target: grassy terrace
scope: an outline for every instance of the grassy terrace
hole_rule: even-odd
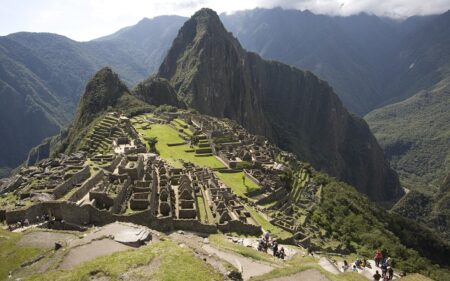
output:
[[[139,249],[116,253],[109,256],[100,257],[91,261],[82,264],[69,271],[59,270],[50,271],[44,274],[37,274],[32,276],[27,280],[93,280],[92,277],[96,280],[101,280],[94,277],[108,276],[108,280],[120,280],[120,277],[126,272],[130,276],[130,280],[194,280],[198,281],[223,280],[223,277],[207,264],[198,259],[190,249],[180,247],[175,243],[168,241],[163,241],[150,244]]]
[[[285,239],[289,238],[293,235],[292,234],[272,224],[264,217],[257,211],[252,208],[248,206],[245,206],[247,210],[251,213],[252,217],[256,220],[258,224],[260,224],[262,228],[266,231],[270,231],[271,234],[278,237],[278,238]]]
[[[231,187],[233,191],[237,196],[242,197],[246,197],[245,193],[253,191],[259,189],[259,186],[254,182],[247,177],[245,177],[245,183],[244,185],[243,179],[244,173],[242,172],[229,173],[225,173],[215,172],[216,176],[221,180],[228,186]]]
[[[360,274],[351,272],[348,272],[337,275],[329,272],[324,269],[318,264],[316,259],[312,257],[304,257],[300,255],[296,255],[293,259],[286,262],[283,267],[277,268],[272,271],[262,275],[251,278],[252,281],[272,280],[274,278],[282,277],[291,275],[307,270],[311,269],[319,271],[323,275],[330,281],[367,281],[368,279]]]
[[[180,143],[184,141],[180,137],[178,132],[167,124],[152,124],[150,129],[143,129],[141,125],[135,125],[135,128],[146,137],[157,137],[158,141],[156,145],[156,148],[162,158],[166,160],[171,165],[179,168],[183,166],[181,160],[192,163],[199,166],[213,168],[225,168],[224,164],[218,160],[215,156],[196,156],[195,152],[185,152],[193,149],[186,144],[174,146],[168,146],[168,144]]]
[[[198,207],[200,220],[202,223],[206,223],[207,221],[207,214],[206,212],[205,205],[203,197],[199,196],[196,197]]]
[[[32,259],[45,252],[47,249],[29,247],[19,246],[17,244],[21,238],[23,234],[9,232],[0,228],[0,280],[7,280],[8,272],[20,268],[21,264]]]

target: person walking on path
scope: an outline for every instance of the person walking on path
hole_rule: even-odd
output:
[[[380,265],[381,259],[382,261],[383,256],[380,250],[378,248],[375,253],[375,254],[374,258],[376,266],[379,267]]]

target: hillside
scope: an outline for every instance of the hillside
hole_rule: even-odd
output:
[[[226,31],[217,15],[212,10],[202,9],[186,22],[180,30],[158,72],[158,76],[168,79],[185,102],[191,107],[205,114],[233,119],[255,134],[264,135],[284,149],[293,152],[303,160],[310,162],[313,166],[356,186],[360,191],[379,201],[393,201],[402,194],[396,174],[389,167],[378,144],[363,120],[349,114],[329,85],[312,74],[274,61],[265,61],[255,54],[246,52],[232,35]],[[218,70],[217,65],[224,66]]]
[[[94,73],[105,66],[115,67],[128,86],[133,85],[155,71],[176,33],[184,18],[175,16],[167,16],[150,19],[145,19],[134,26],[123,29],[112,35],[88,42],[77,42],[65,37],[54,34],[42,33],[17,33],[0,37],[0,99],[2,107],[0,114],[0,128],[3,133],[0,142],[0,178],[10,170],[26,160],[29,149],[39,144],[47,137],[54,135],[68,124],[73,116],[80,97],[87,82]]]
[[[404,101],[386,106],[369,114],[365,117],[376,137],[384,148],[385,154],[407,188],[419,190],[428,194],[435,194],[440,184],[450,169],[450,115],[448,110],[450,106],[450,71],[448,77],[428,90],[421,91],[412,97]]]

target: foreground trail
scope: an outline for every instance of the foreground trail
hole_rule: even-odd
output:
[[[212,246],[208,245],[204,245],[202,248],[208,253],[213,254],[226,261],[232,264],[242,271],[242,276],[244,280],[249,280],[251,277],[261,275],[269,272],[275,268],[274,266],[264,263],[255,261],[255,260],[241,256],[241,255],[236,254],[226,251],[220,250]]]

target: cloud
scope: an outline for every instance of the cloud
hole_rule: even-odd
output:
[[[144,17],[153,17],[166,14],[189,16],[202,7],[209,7],[220,13],[224,12],[229,13],[240,10],[251,9],[258,7],[265,8],[280,7],[290,9],[308,9],[315,13],[345,16],[365,12],[378,15],[402,18],[414,15],[425,15],[442,13],[450,9],[450,0],[299,0],[165,0],[62,0],[0,0],[2,7],[0,11],[0,34],[5,35],[9,33],[21,31],[50,32],[61,34],[77,40],[88,40],[112,33],[125,26],[133,25]]]

